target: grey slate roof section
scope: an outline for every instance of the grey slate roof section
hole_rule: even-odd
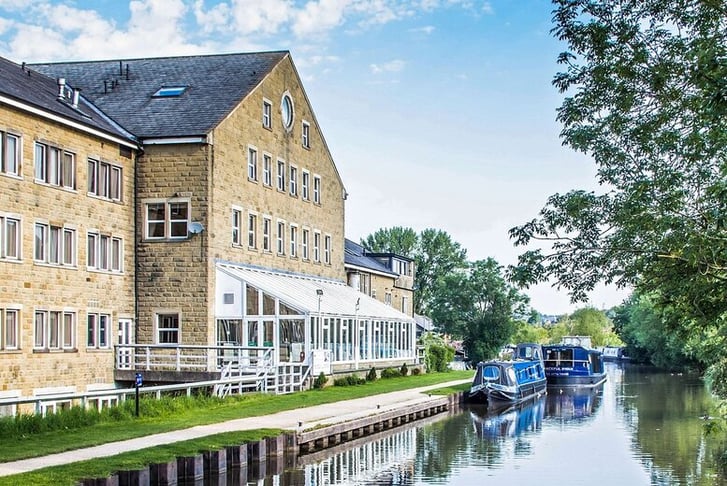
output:
[[[133,144],[134,140],[132,135],[120,127],[85,99],[82,92],[77,108],[72,107],[71,100],[59,100],[58,80],[17,64],[7,59],[0,57],[0,94],[19,102],[81,124],[90,128],[98,130],[115,137],[123,139]],[[71,88],[78,88],[72,84],[67,83]]]
[[[287,55],[288,51],[117,60],[32,64],[33,68],[54,77],[65,77],[71,84],[82,88],[84,94],[102,110],[114,118],[117,122],[140,138],[168,138],[204,136],[222,121],[262,80]],[[179,97],[152,97],[161,87],[186,86],[185,92]]]
[[[352,265],[370,270],[388,274],[394,277],[398,277],[398,274],[392,271],[387,267],[375,259],[367,256],[364,248],[360,245],[348,239],[345,239],[345,244],[344,263],[347,265]]]

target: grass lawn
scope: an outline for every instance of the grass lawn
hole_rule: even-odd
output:
[[[45,455],[165,432],[241,418],[273,414],[277,412],[402,390],[462,379],[472,379],[473,371],[453,371],[445,373],[434,373],[397,378],[381,379],[361,385],[340,387],[336,386],[284,395],[250,393],[197,407],[170,410],[152,417],[129,418],[118,420],[111,420],[79,428],[30,434],[20,437],[0,437],[0,463]]]
[[[177,410],[154,417],[100,423],[95,425],[72,430],[65,430],[35,434],[22,438],[0,438],[3,445],[0,449],[0,462],[48,454],[189,427],[240,418],[271,414],[282,411],[368,396],[464,379],[471,379],[473,371],[454,371],[446,373],[436,373],[398,378],[382,379],[357,386],[333,387],[284,395],[248,394],[230,398],[215,404],[191,409]],[[178,457],[194,455],[201,451],[222,449],[226,446],[240,444],[280,434],[282,430],[272,429],[260,429],[251,431],[232,432],[125,453],[113,456],[42,469],[27,473],[0,478],[0,486],[11,485],[73,485],[83,478],[107,477],[117,471],[140,469],[150,464],[163,463]],[[429,393],[444,395],[468,389],[469,383],[461,385],[433,390]]]

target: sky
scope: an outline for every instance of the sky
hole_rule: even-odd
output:
[[[562,97],[550,83],[558,68],[555,58],[564,48],[550,34],[553,5],[547,0],[137,0],[0,0],[0,55],[16,62],[114,59],[276,50],[289,50],[349,196],[346,202],[346,236],[356,242],[383,227],[440,228],[466,249],[470,261],[492,257],[504,266],[515,263],[523,248],[514,247],[507,231],[536,217],[549,195],[574,189],[598,189],[593,160],[562,146],[555,116]],[[567,293],[544,284],[525,290],[534,309],[547,314],[563,314],[585,305],[570,303]],[[620,303],[628,292],[603,286],[590,295],[589,305],[604,309]]]

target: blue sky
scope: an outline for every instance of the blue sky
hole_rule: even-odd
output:
[[[503,265],[514,263],[519,252],[507,237],[508,229],[535,217],[549,195],[575,188],[597,189],[592,161],[561,146],[555,112],[561,98],[550,82],[558,67],[554,60],[562,47],[550,36],[552,4],[547,0],[136,0],[128,2],[119,0],[0,0],[0,55],[17,62],[105,59],[290,49],[326,139],[348,191],[346,222],[347,237],[356,241],[382,227],[442,228],[466,249],[471,260],[493,257]],[[548,313],[563,313],[574,309],[565,294],[543,284],[527,291],[535,309]],[[604,288],[592,294],[590,304],[599,307],[619,304],[626,293]]]

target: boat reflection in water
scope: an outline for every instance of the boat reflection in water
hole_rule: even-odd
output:
[[[545,413],[546,418],[560,419],[562,421],[569,421],[574,420],[578,421],[589,420],[594,416],[601,402],[603,388],[603,384],[595,387],[583,388],[563,387],[565,388],[551,387],[548,388],[548,393],[546,402]]]
[[[541,429],[544,415],[546,396],[541,396],[515,405],[494,410],[485,406],[470,406],[470,412],[477,435],[485,439],[492,440],[509,437],[514,437],[526,432],[535,432]]]

